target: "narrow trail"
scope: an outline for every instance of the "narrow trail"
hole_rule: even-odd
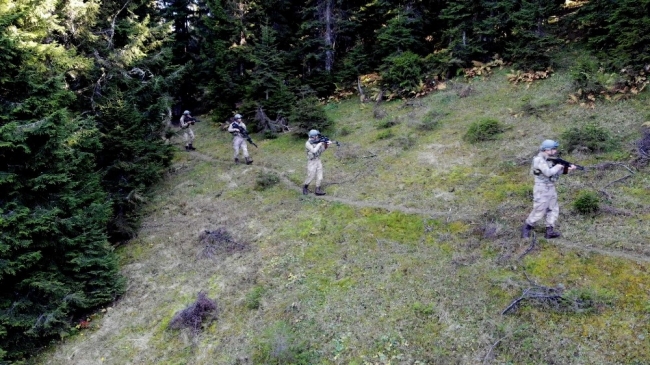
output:
[[[404,206],[365,201],[361,201],[329,195],[317,196],[312,193],[308,197],[332,202],[336,202],[359,208],[367,208],[382,209],[390,212],[397,211],[408,214],[415,214],[435,218],[451,217],[458,218],[469,218],[471,217],[449,211],[435,211],[423,209],[404,207]],[[616,257],[644,263],[650,262],[650,256],[643,254],[595,247],[565,240],[566,239],[556,239],[547,242],[552,245],[560,246],[565,248],[599,254],[612,257]],[[278,175],[281,181],[287,188],[296,192],[302,195],[302,188],[294,183],[281,171],[271,168],[252,164],[248,166],[253,168]],[[192,156],[202,161],[229,165],[208,155],[197,152],[192,152]]]

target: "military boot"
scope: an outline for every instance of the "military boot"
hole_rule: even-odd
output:
[[[192,151],[196,150],[196,147],[195,149],[191,143],[190,143],[187,148]]]
[[[529,238],[530,236],[531,231],[534,227],[526,223],[525,223],[523,227],[522,228],[522,232],[521,237],[524,238]]]
[[[308,195],[309,193],[308,185],[304,185],[303,188],[302,192],[304,196],[305,195]]]
[[[186,151],[190,151],[189,145],[186,145],[185,148]]]
[[[554,231],[554,229],[551,225],[551,227],[546,227],[546,231],[545,238],[547,239],[551,239],[560,237],[562,235],[558,232]]]
[[[239,162],[239,159],[238,158],[234,158],[235,165],[236,164],[240,163]]]
[[[322,187],[316,187],[316,189],[315,194],[320,196],[325,195],[327,194],[320,188]]]
[[[245,157],[246,164],[249,165],[253,163],[253,160],[249,157]]]

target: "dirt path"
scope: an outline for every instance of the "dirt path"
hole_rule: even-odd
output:
[[[411,208],[398,205],[384,204],[376,202],[352,200],[347,198],[328,195],[319,196],[310,193],[309,197],[333,202],[337,202],[351,206],[362,208],[373,208],[386,210],[390,212],[395,211],[399,211],[408,214],[416,214],[434,218],[447,217],[457,219],[464,216],[450,211],[434,211],[423,209]],[[562,239],[555,239],[549,242],[553,245],[561,246],[565,248],[595,253],[612,257],[617,257],[639,262],[650,262],[650,257],[646,255],[637,253],[587,246]],[[253,164],[250,167],[278,175],[283,184],[288,188],[302,195],[302,188],[294,183],[281,171],[272,168],[261,166],[257,166]],[[197,152],[192,152],[191,156],[203,161],[228,165],[210,156]]]

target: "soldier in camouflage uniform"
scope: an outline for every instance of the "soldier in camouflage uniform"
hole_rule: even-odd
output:
[[[185,147],[186,151],[190,151],[197,150],[193,146],[193,142],[195,138],[194,133],[190,126],[195,123],[194,119],[191,115],[190,111],[185,110],[183,114],[180,119],[180,126],[184,131],[184,139],[186,143]]]
[[[235,164],[239,163],[239,150],[241,149],[247,165],[253,164],[253,160],[249,156],[246,139],[242,135],[239,128],[243,128],[244,132],[247,130],[246,125],[243,123],[241,114],[236,114],[234,117],[234,121],[229,125],[228,130],[233,136],[234,160]]]
[[[551,140],[544,140],[540,146],[540,152],[534,157],[531,167],[531,172],[534,176],[533,200],[534,202],[533,209],[526,220],[522,230],[522,238],[529,238],[535,223],[546,215],[546,231],[545,238],[550,239],[559,237],[560,233],[554,230],[554,226],[559,214],[559,208],[555,183],[559,180],[559,175],[563,172],[564,166],[559,164],[555,165],[546,159],[557,154],[558,142]],[[567,171],[572,171],[576,169],[576,165],[571,165]]]
[[[308,134],[309,138],[305,145],[308,159],[307,169],[308,171],[308,175],[303,186],[303,194],[305,195],[309,194],[309,185],[314,178],[316,178],[316,186],[315,195],[325,195],[325,192],[321,188],[321,183],[323,179],[323,169],[320,156],[331,142],[320,142],[320,132],[316,130],[310,130]]]

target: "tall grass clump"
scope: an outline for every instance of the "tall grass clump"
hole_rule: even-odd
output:
[[[258,285],[251,289],[247,294],[245,298],[245,305],[247,309],[254,310],[259,309],[261,304],[261,299],[264,292],[264,288]]]
[[[581,191],[578,195],[573,203],[573,207],[575,210],[577,212],[584,215],[596,214],[600,209],[599,205],[600,203],[599,197],[596,193],[589,191]]]
[[[417,121],[412,124],[419,130],[424,131],[432,131],[438,128],[441,124],[441,119],[447,114],[433,110],[426,113],[423,117],[421,121]]]
[[[471,143],[475,143],[497,139],[499,134],[505,130],[504,126],[497,120],[492,118],[483,118],[471,124],[463,138],[465,140]]]
[[[262,191],[267,189],[277,184],[280,180],[277,175],[273,173],[261,172],[256,179],[255,186],[255,190]]]
[[[281,365],[289,364],[296,365],[307,365],[319,363],[316,358],[316,354],[309,350],[307,342],[299,337],[286,322],[279,322],[266,330],[260,338],[254,339],[253,343],[252,360],[252,364]]]
[[[576,126],[569,129],[562,133],[561,137],[569,153],[570,151],[577,150],[584,150],[595,153],[611,151],[617,147],[615,140],[612,137],[609,131],[595,123],[589,123],[582,126]]]

